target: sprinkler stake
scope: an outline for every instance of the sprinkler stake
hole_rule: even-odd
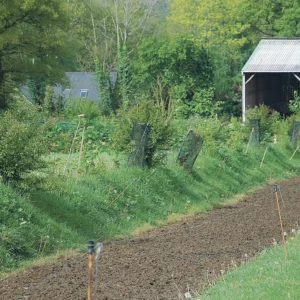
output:
[[[92,270],[93,256],[95,251],[94,250],[94,241],[92,240],[91,239],[88,243],[88,295],[87,300],[91,300],[92,288]]]
[[[278,195],[278,186],[276,185],[274,185],[274,189],[276,197],[277,207],[279,216],[280,224],[282,233],[282,237],[284,248],[286,258],[288,255],[286,244],[284,233],[283,225],[282,223],[282,219],[281,215],[279,202]]]

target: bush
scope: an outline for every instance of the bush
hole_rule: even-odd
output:
[[[273,136],[278,133],[279,128],[280,114],[276,111],[270,108],[265,105],[259,105],[261,106],[256,106],[247,113],[247,118],[248,120],[255,119],[260,119],[260,140],[263,142],[269,142],[273,141]],[[248,127],[250,128],[250,123],[248,123]]]
[[[64,113],[65,119],[76,122],[78,122],[78,115],[84,114],[84,119],[83,119],[86,125],[90,125],[91,122],[101,116],[101,110],[99,105],[95,102],[86,99],[80,98],[76,99],[72,99],[68,101],[64,109]]]
[[[43,163],[41,158],[42,154],[46,153],[46,140],[43,134],[44,127],[39,120],[39,115],[34,105],[24,102],[20,102],[18,101],[13,104],[10,109],[1,114],[0,121],[0,172],[3,182],[7,182],[11,180],[16,181],[20,180],[24,174],[43,166]]]
[[[107,149],[107,143],[108,145],[110,135],[113,130],[114,126],[113,122],[110,119],[102,117],[101,121],[93,122],[90,126],[86,126],[85,134],[84,139],[84,144],[85,152],[96,152],[103,148]],[[58,122],[52,126],[47,134],[49,140],[50,150],[53,152],[59,152],[68,153],[73,141],[78,124],[69,122]],[[73,152],[79,152],[82,137],[84,123],[79,129],[74,141],[73,148]]]
[[[249,137],[249,130],[237,117],[232,117],[229,122],[226,117],[222,118],[210,118],[192,117],[187,121],[188,128],[193,130],[204,138],[203,152],[208,156],[217,155],[224,159],[227,156],[229,152],[236,151],[241,152],[244,148],[245,143]]]
[[[154,164],[162,158],[157,158],[158,151],[166,148],[171,140],[174,131],[170,121],[167,117],[166,111],[161,107],[156,105],[149,101],[145,101],[140,104],[131,108],[125,115],[124,111],[119,111],[119,119],[116,126],[116,129],[112,137],[113,147],[118,150],[124,151],[128,153],[132,151],[130,136],[131,135],[133,123],[147,123],[151,125],[151,129],[150,133],[146,156],[146,162],[149,167]]]

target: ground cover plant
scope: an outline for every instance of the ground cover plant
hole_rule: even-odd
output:
[[[245,264],[236,269],[233,269],[226,274],[224,273],[222,277],[218,280],[214,286],[206,291],[200,296],[199,300],[210,299],[298,299],[300,296],[300,291],[298,270],[297,266],[300,259],[299,250],[300,243],[299,232],[294,228],[289,234],[287,239],[288,247],[288,257],[285,256],[283,246],[277,246],[275,242],[276,248],[265,249],[260,255],[250,261],[245,258]]]
[[[71,247],[80,241],[77,234],[68,228],[63,223],[59,224],[46,213],[41,211],[32,204],[27,197],[19,194],[7,185],[0,184],[0,211],[1,215],[0,220],[0,250],[1,272],[7,268],[12,269],[18,266],[22,260],[55,252],[65,243]]]
[[[116,153],[105,126],[100,126],[96,134],[106,132],[109,136],[103,141],[87,137],[86,142],[87,146],[82,156],[82,161],[87,161],[78,172],[78,166],[81,137],[76,140],[68,168],[64,171],[68,157],[68,151],[52,153],[46,157],[49,167],[39,172],[46,179],[37,186],[31,187],[22,201],[35,210],[32,214],[46,224],[50,223],[56,226],[57,234],[49,233],[46,225],[39,226],[43,233],[37,232],[27,242],[31,251],[19,251],[17,245],[25,244],[19,233],[24,229],[17,223],[12,227],[7,218],[1,222],[3,228],[13,228],[4,236],[0,245],[3,253],[7,252],[14,260],[14,265],[8,260],[2,264],[2,270],[9,270],[23,260],[32,259],[49,252],[82,245],[90,238],[103,240],[115,237],[129,235],[136,229],[142,226],[148,227],[155,226],[178,215],[207,211],[220,206],[222,202],[238,193],[244,192],[265,182],[296,176],[299,172],[298,163],[300,158],[297,154],[290,160],[295,148],[288,140],[287,130],[288,126],[283,121],[278,123],[278,144],[268,144],[269,149],[262,167],[260,167],[266,145],[251,144],[246,156],[245,152],[251,130],[250,126],[245,126],[236,119],[229,121],[216,118],[203,119],[195,117],[185,122],[177,122],[175,134],[169,140],[169,147],[163,160],[153,168],[139,168],[129,167],[127,163],[127,154]],[[204,136],[205,142],[192,172],[188,173],[175,162],[181,142],[189,127]],[[27,221],[28,231],[35,230],[37,221],[33,218],[31,222]],[[95,151],[95,157],[91,157],[94,143],[103,150]],[[15,239],[15,246],[10,243],[4,241]],[[57,142],[61,139],[55,128]],[[51,236],[45,246],[45,236]],[[64,144],[71,145],[72,138]],[[73,126],[73,136],[77,126]],[[15,238],[12,232],[18,233]]]

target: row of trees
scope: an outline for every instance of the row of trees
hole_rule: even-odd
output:
[[[42,98],[46,85],[62,82],[65,71],[95,71],[98,75],[99,88],[103,91],[102,100],[103,112],[109,114],[119,107],[126,109],[143,98],[150,98],[166,109],[170,113],[174,112],[187,116],[191,114],[210,114],[218,111],[219,107],[217,100],[229,100],[233,98],[234,88],[240,81],[240,69],[261,37],[294,37],[300,34],[299,22],[300,2],[292,0],[171,0],[38,0],[12,0],[0,3],[0,107],[4,108],[7,104],[8,94],[15,85],[30,79],[30,83]],[[118,71],[118,94],[113,96],[111,91],[107,86],[110,71]]]

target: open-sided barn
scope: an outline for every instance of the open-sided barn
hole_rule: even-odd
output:
[[[288,105],[290,100],[294,98],[294,91],[300,92],[300,39],[289,39],[279,38],[277,39],[262,39],[245,65],[242,70],[243,82],[243,97],[242,101],[243,107],[243,120],[246,120],[246,110],[260,104],[264,104],[283,114],[290,114]]]

